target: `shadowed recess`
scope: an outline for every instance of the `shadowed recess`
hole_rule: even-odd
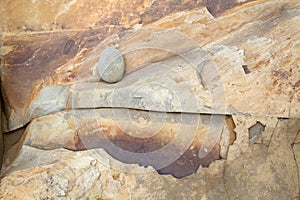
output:
[[[135,137],[130,133],[125,131],[119,127],[118,123],[112,122],[106,122],[102,120],[100,125],[95,129],[95,123],[90,122],[82,125],[81,129],[77,129],[76,150],[84,150],[89,149],[102,148],[114,158],[124,163],[131,164],[138,164],[145,167],[150,166],[154,167],[160,174],[170,174],[177,178],[182,178],[190,175],[196,172],[201,167],[208,167],[213,161],[221,159],[220,152],[220,140],[205,145],[209,150],[204,158],[199,158],[199,151],[204,143],[207,131],[205,127],[209,127],[210,115],[201,115],[202,120],[206,125],[197,127],[197,124],[180,124],[183,131],[176,129],[176,123],[167,125],[161,123],[165,126],[154,135],[145,138]],[[142,132],[148,130],[136,129],[135,130]],[[192,140],[185,144],[183,140]],[[136,135],[146,135],[143,133],[139,133]],[[183,135],[176,140],[179,134]],[[194,133],[188,132],[192,130],[196,131]],[[196,129],[191,128],[191,126],[196,127]]]

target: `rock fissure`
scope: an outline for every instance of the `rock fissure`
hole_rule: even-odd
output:
[[[222,170],[222,177],[221,175],[222,184],[224,188],[226,194],[226,198],[227,200],[231,200],[230,196],[228,192],[228,188],[227,188],[225,176],[226,172],[226,164],[227,160],[226,157],[223,161]],[[230,145],[228,148],[228,152],[230,147]]]
[[[277,117],[277,121],[275,126],[271,134],[270,140],[269,141],[267,145],[270,149],[271,142],[273,139],[273,137],[277,128],[280,121],[279,117],[278,119]]]
[[[295,154],[294,145],[295,145],[294,142],[291,146],[292,151],[293,153],[293,157],[295,164],[297,168],[298,179],[298,183],[297,183],[299,190],[298,189],[299,192],[299,196],[300,194],[300,165],[299,167],[300,160],[297,160],[300,158],[297,159]]]

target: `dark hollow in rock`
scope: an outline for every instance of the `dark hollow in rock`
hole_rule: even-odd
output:
[[[247,65],[242,65],[243,71],[244,69],[245,74],[248,74],[252,72],[248,69]]]
[[[78,48],[78,47],[75,42],[75,41],[71,39],[67,41],[63,49],[63,54],[73,57],[77,54]]]
[[[145,156],[144,158],[140,157],[130,157],[125,153],[118,151],[114,148],[116,146],[122,149],[130,152],[137,153],[146,153],[155,151],[156,148],[161,145],[162,141],[158,141],[146,139],[140,140],[130,139],[132,140],[124,139],[127,137],[120,137],[115,140],[110,140],[115,146],[113,146],[107,141],[100,135],[82,138],[82,136],[79,140],[78,147],[82,150],[98,148],[102,148],[115,159],[128,164],[138,164],[145,167],[150,166],[155,167],[152,165],[158,162],[163,162],[164,159],[154,160],[156,158],[150,159]],[[210,151],[207,156],[203,158],[199,158],[198,155],[200,148],[200,144],[196,145],[197,141],[195,139],[192,145],[177,159],[170,164],[166,166],[156,170],[161,174],[170,174],[176,178],[182,178],[190,175],[196,172],[200,166],[203,167],[208,167],[213,161],[221,159],[220,154],[220,144],[215,144]],[[165,155],[160,155],[168,160],[173,151],[179,152],[181,147],[174,147],[172,152],[165,152]]]
[[[76,144],[76,150],[81,150],[102,148],[115,159],[128,164],[138,164],[145,167],[150,166],[154,167],[159,174],[170,174],[177,178],[182,178],[190,175],[196,172],[200,167],[208,167],[213,161],[221,159],[220,152],[220,141],[211,142],[204,147],[208,149],[207,155],[203,158],[199,158],[199,152],[204,143],[205,134],[202,129],[196,129],[195,134],[191,133],[189,127],[194,125],[193,123],[181,124],[181,126],[185,126],[181,132],[173,128],[174,124],[167,125],[170,129],[164,127],[157,134],[144,138],[132,136],[130,132],[120,128],[116,122],[102,122],[97,129],[89,127],[95,127],[95,123],[90,121],[84,125],[82,129],[77,130],[78,136]],[[209,124],[210,115],[204,115],[206,116],[201,116],[202,122]],[[135,129],[135,130],[140,132],[140,135],[148,135],[144,132],[149,130]],[[175,141],[178,134],[183,134],[183,139],[182,137],[174,143],[171,141]],[[190,142],[186,145],[181,141],[189,138]],[[163,149],[167,146],[171,148]],[[155,154],[158,152],[162,152],[159,154]],[[210,132],[209,132],[209,134],[215,134]],[[164,149],[163,152],[159,150]]]
[[[249,143],[255,143],[261,135],[261,134],[265,129],[265,125],[261,124],[263,123],[258,122],[249,128],[248,129],[249,139]]]

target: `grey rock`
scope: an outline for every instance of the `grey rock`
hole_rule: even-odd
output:
[[[102,53],[100,57],[98,67],[98,71],[102,80],[109,83],[114,83],[119,81],[123,78],[124,74],[125,66],[124,60],[122,54],[119,50],[112,48],[106,48]]]
[[[42,88],[38,95],[32,102],[28,109],[26,122],[30,121],[33,118],[44,116],[50,113],[53,113],[62,110],[66,108],[67,96],[69,88],[69,86],[51,85],[50,86],[46,86]],[[12,127],[16,126],[13,123],[11,127]]]

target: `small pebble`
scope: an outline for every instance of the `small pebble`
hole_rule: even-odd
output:
[[[104,50],[101,55],[99,61],[98,68],[97,68],[100,75],[101,79],[108,83],[115,83],[119,81],[123,78],[125,70],[125,65],[123,57],[121,52],[118,50],[114,48],[109,47]]]

